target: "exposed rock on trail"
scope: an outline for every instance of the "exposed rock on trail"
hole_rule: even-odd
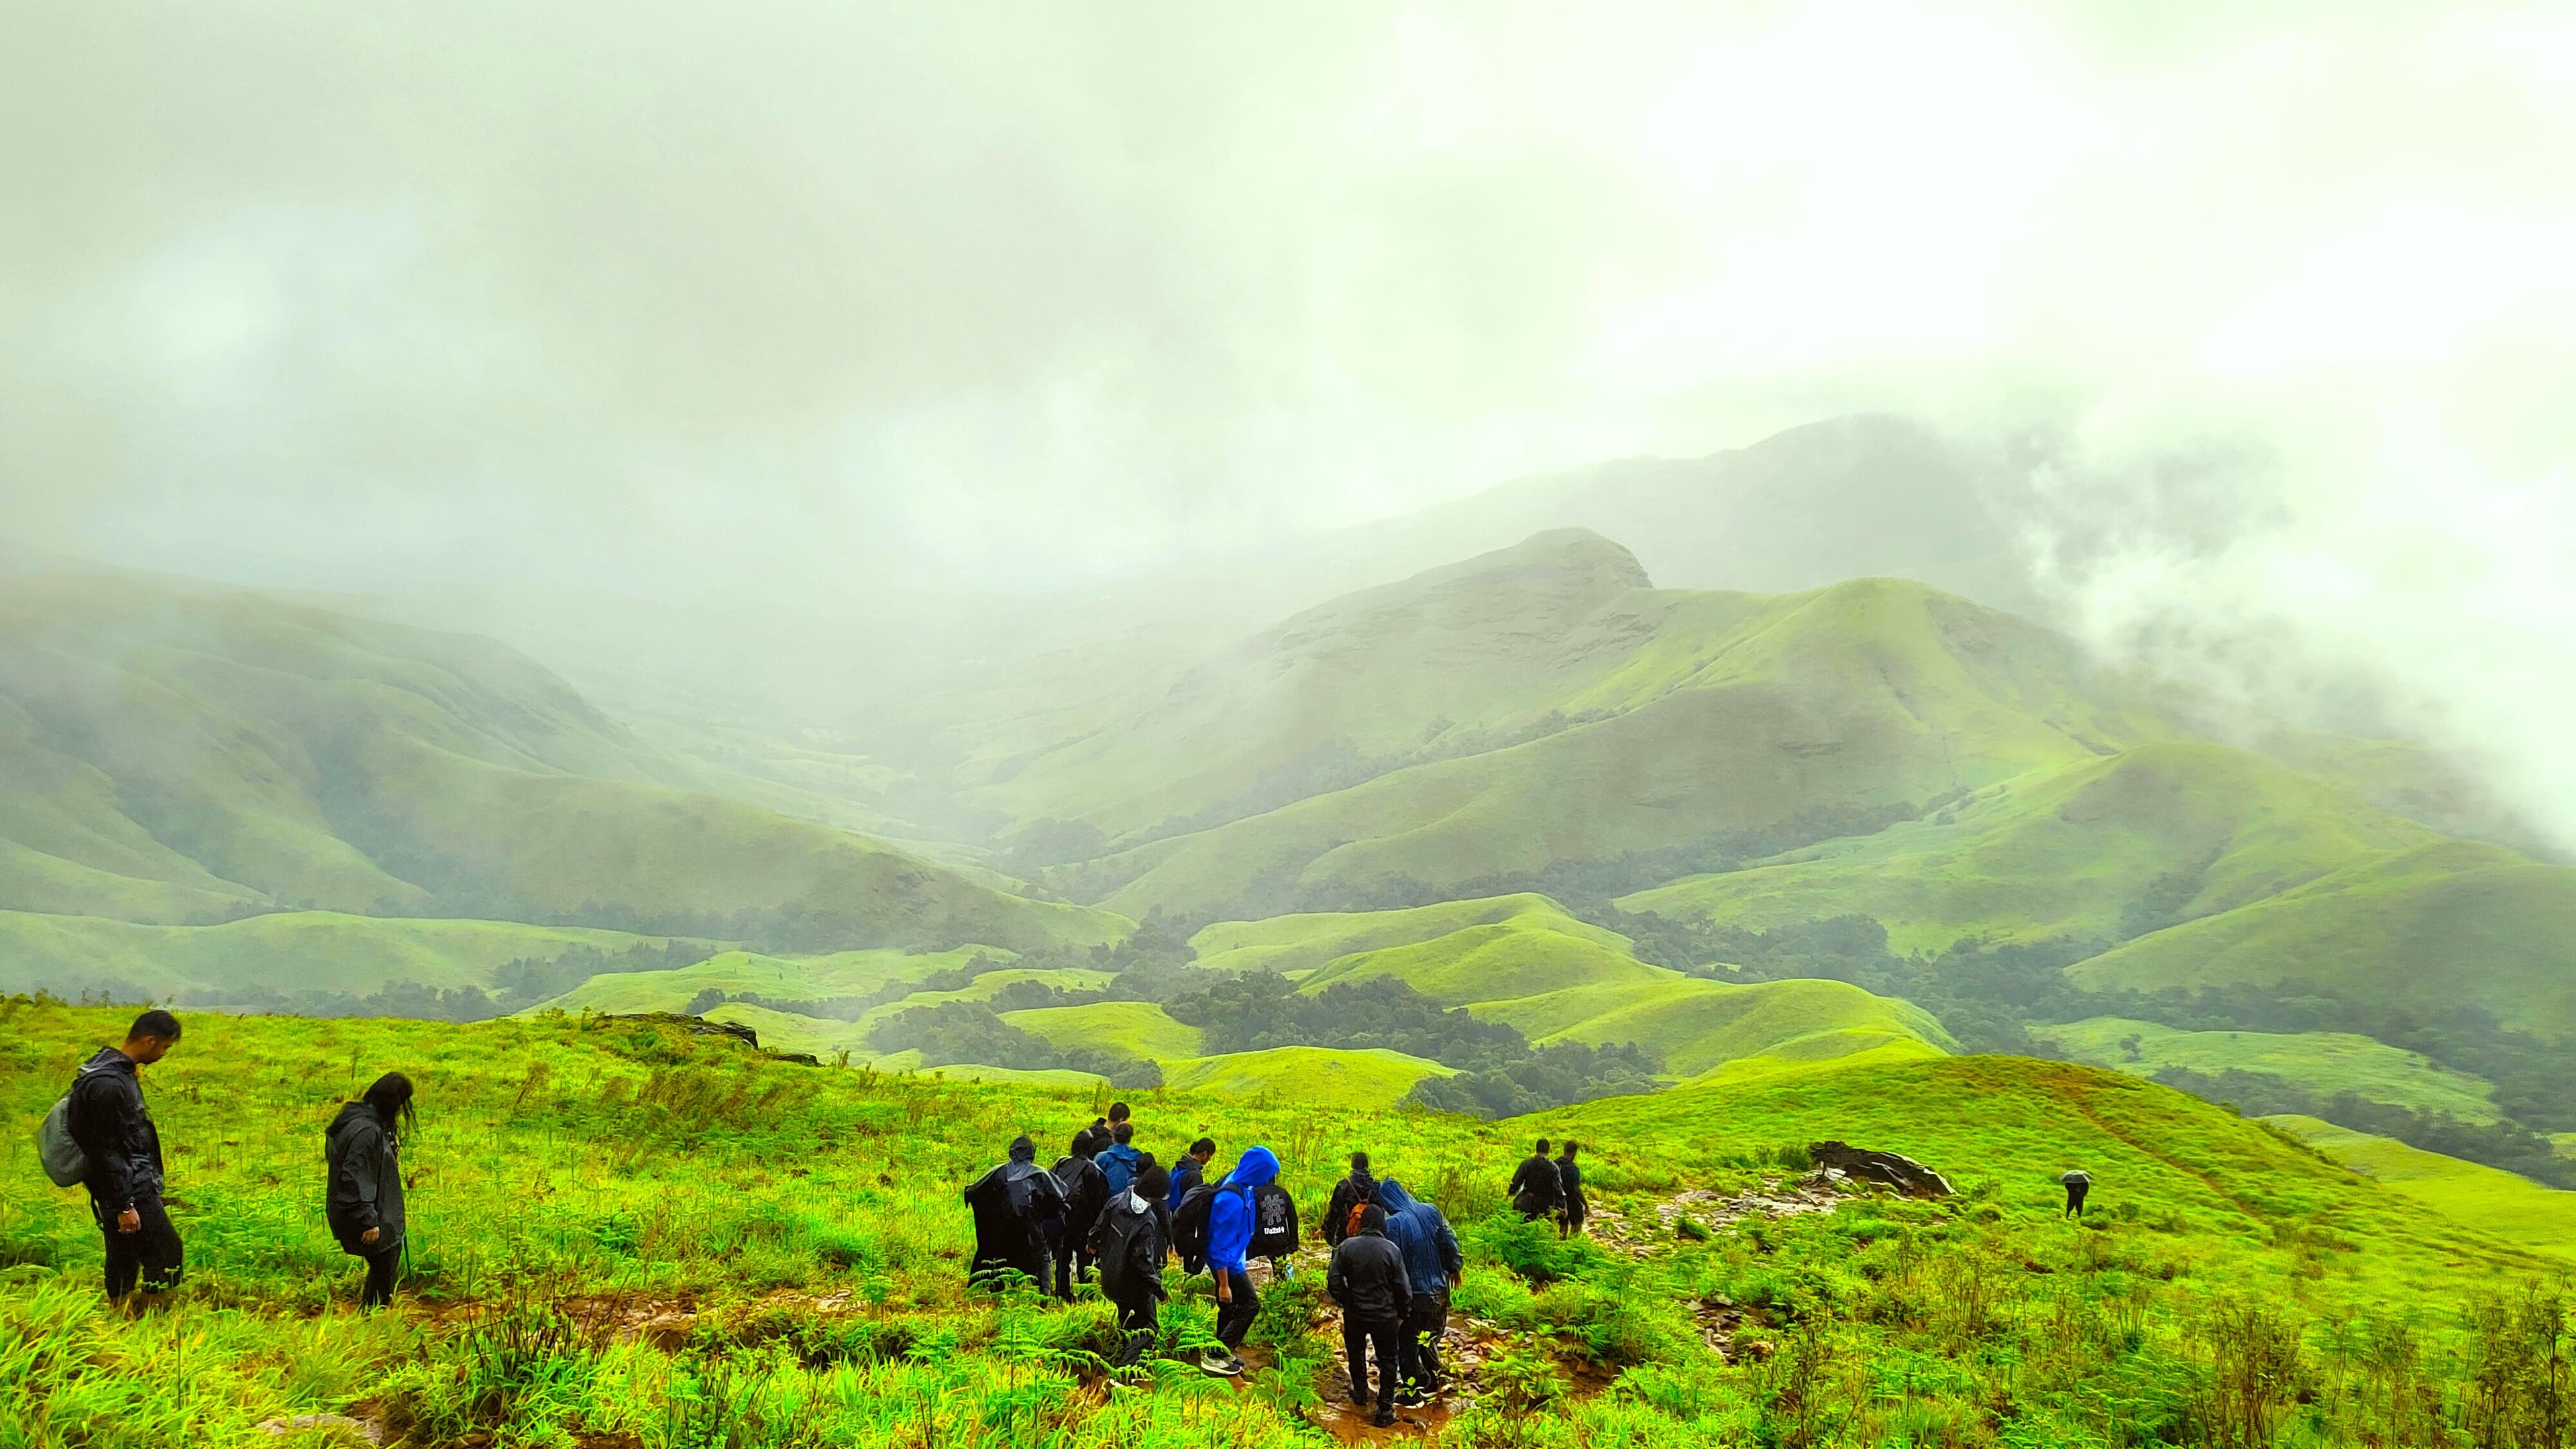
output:
[[[1938,1198],[1954,1196],[1954,1189],[1940,1173],[1899,1154],[1854,1148],[1842,1142],[1830,1140],[1811,1144],[1809,1154],[1820,1171],[1884,1185],[1912,1198]]]

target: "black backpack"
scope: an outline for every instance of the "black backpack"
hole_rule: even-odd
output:
[[[1222,1189],[1216,1184],[1202,1182],[1190,1189],[1181,1202],[1174,1221],[1174,1245],[1187,1264],[1203,1262],[1208,1251],[1211,1231],[1210,1219],[1214,1198]]]
[[[1248,1255],[1267,1258],[1284,1258],[1294,1253],[1298,1245],[1298,1226],[1293,1199],[1285,1189],[1273,1183],[1256,1188],[1253,1193],[1254,1225]]]
[[[1161,1297],[1161,1260],[1165,1253],[1159,1237],[1159,1213],[1152,1208],[1134,1213],[1114,1204],[1106,1213],[1099,1236],[1099,1267],[1104,1291],[1115,1294],[1147,1291]]]

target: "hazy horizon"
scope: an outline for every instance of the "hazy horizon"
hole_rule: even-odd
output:
[[[13,341],[0,368],[0,520],[18,545],[268,587],[404,595],[467,626],[573,639],[634,607],[775,622],[782,647],[861,667],[961,597],[1061,599],[1267,555],[1312,532],[1403,515],[1520,477],[1630,456],[1696,457],[1854,411],[1915,417],[2009,476],[2019,552],[2070,628],[2262,697],[2373,680],[2412,728],[2480,757],[2502,786],[2576,839],[2576,772],[2553,738],[2573,698],[2576,382],[2576,17],[2539,8],[1845,6],[1325,9],[1272,18],[1167,7],[1095,12],[486,7],[436,12],[21,9],[0,78],[0,317]]]

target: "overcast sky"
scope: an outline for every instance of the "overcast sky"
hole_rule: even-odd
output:
[[[1968,434],[2044,422],[2065,443],[2037,480],[2056,505],[2031,531],[2105,639],[2175,639],[2271,619],[2312,654],[2385,662],[2418,691],[2475,700],[2475,742],[2535,781],[2570,715],[2576,299],[2576,9],[2334,3],[1311,6],[46,4],[0,2],[0,523],[14,539],[164,569],[331,588],[516,573],[794,590],[818,578],[1029,584],[1108,576],[1302,527],[1398,512],[1530,471],[1635,453],[1698,454],[1853,408],[1903,409]],[[2576,806],[2576,766],[2541,787]]]

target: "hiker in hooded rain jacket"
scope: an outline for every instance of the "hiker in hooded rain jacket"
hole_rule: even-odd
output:
[[[325,1134],[326,1223],[342,1250],[365,1261],[367,1272],[360,1303],[373,1309],[391,1301],[404,1248],[407,1224],[398,1140],[415,1123],[412,1083],[401,1073],[387,1073],[370,1086],[361,1100],[345,1103]]]
[[[1551,1216],[1559,1209],[1562,1193],[1562,1180],[1555,1162],[1549,1155],[1549,1142],[1543,1138],[1537,1141],[1533,1156],[1521,1162],[1506,1191],[1513,1206],[1525,1219],[1533,1220]]]
[[[1377,1183],[1371,1174],[1368,1153],[1355,1151],[1350,1157],[1350,1173],[1336,1183],[1328,1203],[1322,1234],[1328,1246],[1337,1246],[1351,1231],[1353,1217],[1358,1208],[1375,1199]]]
[[[1012,1141],[1006,1162],[989,1171],[962,1192],[963,1200],[974,1212],[977,1245],[969,1270],[970,1282],[989,1282],[992,1275],[1006,1269],[1023,1274],[1043,1289],[1049,1282],[1048,1243],[1059,1231],[1067,1206],[1062,1188],[1055,1178],[1035,1164],[1035,1143],[1025,1133]]]
[[[1168,1295],[1161,1275],[1170,1247],[1170,1222],[1159,1196],[1168,1186],[1167,1175],[1155,1167],[1141,1174],[1131,1186],[1111,1196],[1097,1216],[1088,1239],[1089,1251],[1098,1263],[1101,1291],[1117,1309],[1123,1348],[1113,1367],[1125,1368],[1138,1362],[1158,1330],[1158,1304]]]
[[[1458,1284],[1463,1268],[1463,1251],[1454,1231],[1436,1206],[1412,1198],[1397,1180],[1389,1179],[1377,1185],[1377,1198],[1387,1213],[1385,1233],[1402,1254],[1411,1293],[1411,1310],[1398,1345],[1400,1367],[1410,1401],[1421,1402],[1439,1394],[1443,1378],[1437,1350],[1446,1329],[1451,1290]]]
[[[156,1008],[137,1017],[121,1046],[103,1047],[84,1063],[68,1094],[66,1126],[89,1166],[84,1182],[105,1244],[105,1287],[110,1300],[122,1299],[136,1287],[154,1293],[175,1286],[183,1277],[184,1247],[163,1206],[164,1172],[160,1138],[141,1091],[138,1067],[158,1062],[178,1041],[182,1030],[173,1014]]]
[[[1361,1209],[1359,1228],[1334,1250],[1328,1274],[1328,1293],[1344,1310],[1344,1340],[1352,1403],[1363,1406],[1369,1402],[1368,1351],[1373,1344],[1377,1360],[1376,1425],[1392,1425],[1401,1360],[1400,1339],[1413,1310],[1410,1282],[1401,1249],[1384,1234],[1388,1219],[1385,1208],[1373,1203]]]
[[[1212,1354],[1201,1365],[1213,1373],[1241,1373],[1242,1365],[1239,1349],[1261,1306],[1248,1271],[1248,1258],[1255,1227],[1254,1190],[1277,1181],[1278,1162],[1267,1146],[1254,1146],[1246,1151],[1220,1187],[1209,1207],[1208,1266],[1215,1278],[1219,1308],[1215,1331],[1226,1352],[1221,1362]]]
[[[1066,1301],[1072,1300],[1074,1283],[1087,1276],[1091,1263],[1090,1237],[1095,1220],[1110,1197],[1106,1177],[1094,1159],[1097,1140],[1087,1128],[1074,1137],[1070,1153],[1055,1164],[1051,1172],[1065,1192],[1066,1205],[1061,1240],[1053,1252],[1056,1296]]]

